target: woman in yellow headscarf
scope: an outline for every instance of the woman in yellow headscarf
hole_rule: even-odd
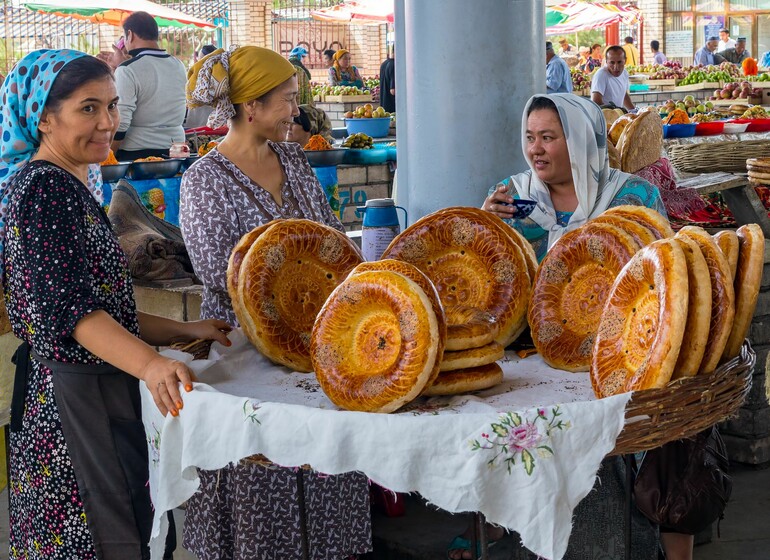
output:
[[[220,144],[186,170],[181,183],[180,226],[196,273],[204,285],[201,316],[219,318],[238,325],[226,287],[226,274],[230,253],[243,234],[276,218],[306,218],[343,230],[299,144],[285,141],[294,117],[298,116],[296,67],[277,53],[263,48],[249,46],[215,51],[197,62],[188,73],[187,104],[214,106],[208,125],[215,128],[229,123],[229,131]],[[247,461],[218,471],[200,471],[200,489],[187,503],[184,546],[202,560],[229,558],[293,559],[301,557],[300,516],[295,471]],[[305,497],[313,558],[340,559],[372,550],[367,477],[355,473],[327,476],[305,473]],[[314,509],[312,504],[323,504],[323,510]]]
[[[353,86],[363,88],[363,81],[357,68],[351,64],[351,56],[348,50],[344,49],[339,49],[333,56],[333,65],[329,69],[329,76],[328,80],[331,86]]]

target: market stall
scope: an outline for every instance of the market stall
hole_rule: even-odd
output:
[[[328,475],[359,470],[379,484],[396,491],[417,493],[449,512],[480,511],[490,521],[519,532],[525,547],[546,558],[560,558],[568,543],[573,508],[591,490],[600,461],[609,453],[629,453],[654,447],[682,435],[697,432],[716,421],[711,413],[727,414],[740,403],[749,386],[753,358],[749,347],[738,361],[708,379],[689,379],[707,388],[688,392],[687,383],[662,390],[595,400],[588,377],[551,368],[538,356],[522,359],[509,351],[501,362],[506,378],[495,388],[471,395],[420,399],[394,415],[340,411],[322,392],[314,376],[275,366],[253,348],[239,331],[232,334],[233,347],[214,346],[209,360],[190,361],[193,356],[172,350],[164,353],[189,363],[199,380],[192,392],[185,395],[185,412],[176,418],[160,416],[148,391],[142,389],[144,421],[151,450],[150,481],[156,513],[153,531],[154,557],[161,557],[167,520],[164,512],[180,505],[198,489],[197,468],[216,469],[258,453],[282,466],[309,466]],[[687,409],[668,410],[662,405],[670,398],[689,400],[688,409],[699,410],[703,398],[711,406],[709,413],[690,415],[691,425],[682,425]]]

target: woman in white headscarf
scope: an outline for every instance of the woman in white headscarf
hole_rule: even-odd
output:
[[[605,119],[599,107],[591,101],[571,94],[534,95],[526,105],[522,119],[522,148],[531,169],[505,179],[492,188],[483,206],[484,210],[494,213],[522,233],[534,247],[539,261],[543,258],[547,250],[561,235],[582,225],[611,207],[626,204],[646,206],[666,215],[663,203],[657,187],[638,177],[609,167]],[[522,219],[513,219],[514,206],[508,206],[515,199],[536,200],[537,206],[529,217]]]

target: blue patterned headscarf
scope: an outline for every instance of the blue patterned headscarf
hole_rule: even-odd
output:
[[[0,110],[0,261],[1,263],[5,236],[5,225],[8,205],[15,175],[23,168],[36,152],[40,144],[38,125],[50,91],[55,78],[68,62],[87,55],[83,52],[72,50],[38,50],[30,53],[16,64],[3,83],[0,92],[2,103]],[[91,165],[89,169],[87,186],[100,203],[103,197],[101,173],[98,165]]]

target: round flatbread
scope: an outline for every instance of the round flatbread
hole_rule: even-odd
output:
[[[625,127],[616,145],[620,154],[621,170],[627,173],[635,173],[641,169],[653,164],[660,158],[663,147],[663,134],[662,121],[657,113],[646,111],[640,113],[634,120]]]
[[[444,310],[435,287],[425,274],[411,264],[393,259],[384,259],[377,261],[360,263],[350,274],[353,275],[368,271],[392,271],[403,275],[416,283],[423,290],[430,301],[437,319],[439,334],[439,339],[436,351],[437,357],[434,367],[428,382],[429,385],[435,379],[439,372],[439,364],[443,356],[447,333],[447,322]]]
[[[329,295],[354,267],[362,262],[360,252],[347,236],[333,228],[313,221],[301,219],[287,219],[274,224],[263,232],[252,244],[241,264],[237,289],[240,305],[234,309],[244,332],[255,347],[272,361],[298,371],[312,371],[309,348],[310,335],[316,316]]]
[[[623,269],[613,287],[601,318],[591,361],[591,383],[598,399],[623,392],[664,387],[671,378],[678,356],[687,319],[688,295],[688,275],[685,257],[678,243],[671,239],[657,241],[639,251]]]
[[[604,214],[618,215],[646,226],[653,234],[658,239],[673,237],[674,233],[667,218],[654,210],[643,206],[627,205],[622,205],[607,209]]]
[[[738,263],[740,242],[736,232],[732,230],[724,230],[717,233],[713,236],[715,241],[727,260],[732,277],[734,283]]]
[[[616,169],[621,169],[621,164],[620,153],[614,145],[608,141],[607,146],[609,162],[609,167]]]
[[[608,135],[608,140],[617,147],[618,146],[618,142],[624,130],[633,120],[637,118],[637,115],[632,113],[628,113],[615,120],[609,130]]]
[[[735,295],[728,262],[712,237],[702,228],[694,226],[686,226],[679,231],[678,235],[688,237],[697,243],[708,265],[712,296],[711,317],[709,335],[705,353],[698,372],[699,375],[712,373],[716,368],[724,351],[733,323],[735,311]]]
[[[456,305],[445,308],[447,319],[447,339],[445,349],[449,351],[457,351],[484,346],[495,340],[499,331],[499,326],[495,318],[491,313],[475,307]]]
[[[452,352],[445,352],[440,365],[440,372],[450,371],[485,365],[504,358],[504,347],[495,341],[482,347]]]
[[[765,240],[761,227],[757,224],[749,224],[739,227],[736,233],[740,243],[740,249],[737,269],[734,286],[735,292],[735,313],[733,325],[722,358],[723,362],[738,355],[749,330],[754,313],[761,284],[764,265],[765,245]]]
[[[607,223],[620,228],[630,234],[640,247],[644,247],[657,239],[651,230],[642,224],[629,219],[622,216],[605,213],[590,221],[593,223]]]
[[[526,260],[527,267],[527,271],[531,284],[534,280],[538,265],[537,257],[534,249],[527,239],[514,228],[508,225],[495,215],[478,208],[472,207],[464,207],[463,210],[467,215],[472,215],[477,219],[486,222],[487,226],[496,228],[499,231],[508,235],[519,247],[522,251]],[[436,215],[445,212],[452,213],[456,211],[455,207],[446,209],[436,211]]]
[[[310,345],[313,367],[322,390],[335,405],[347,410],[374,412],[392,412],[417,397],[426,386],[433,372],[440,337],[436,317],[429,299],[417,283],[398,273],[390,271],[368,271],[350,276],[332,292],[320,312],[313,328]]]
[[[545,361],[554,368],[572,371],[588,371],[590,364],[590,356],[602,311],[613,282],[622,268],[640,248],[629,234],[617,227],[609,224],[592,222],[562,236],[550,249],[542,262],[537,274],[529,307],[529,322],[534,345]]]
[[[462,394],[487,389],[495,386],[503,381],[503,371],[499,364],[492,363],[487,365],[441,373],[433,384],[424,390],[423,395],[428,396],[444,396]]]
[[[709,334],[711,315],[711,285],[707,263],[697,243],[685,236],[675,236],[676,240],[684,254],[687,266],[689,296],[688,297],[687,322],[678,357],[672,379],[695,376],[698,372],[705,352]]]
[[[284,220],[280,219],[276,219],[256,227],[249,232],[243,235],[232,251],[228,262],[228,266],[226,276],[227,290],[234,308],[241,305],[238,295],[238,280],[241,266],[244,258],[254,242],[261,234],[274,224]]]
[[[526,309],[530,288],[526,259],[521,249],[501,227],[490,225],[491,214],[472,209],[458,207],[437,212],[422,218],[396,237],[383,254],[383,258],[392,258],[409,262],[426,274],[436,287],[443,306],[464,305],[489,311],[499,324],[499,332],[495,340],[505,346],[515,339],[526,326]]]
[[[754,167],[758,169],[762,169],[766,170],[770,173],[770,158],[750,158],[746,160],[747,167]]]
[[[609,131],[613,123],[622,115],[617,112],[613,109],[607,108],[602,109],[602,113],[605,118],[607,131]]]

